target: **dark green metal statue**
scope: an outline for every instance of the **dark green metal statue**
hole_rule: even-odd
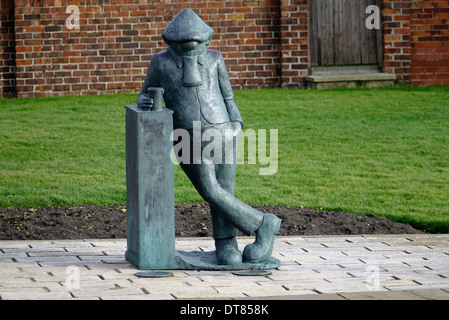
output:
[[[243,127],[243,120],[235,103],[230,81],[222,55],[218,51],[206,49],[214,32],[193,10],[185,9],[178,14],[164,31],[162,35],[168,46],[167,50],[154,55],[149,65],[148,72],[138,100],[138,106],[143,110],[152,109],[155,104],[154,98],[150,97],[152,88],[163,88],[163,97],[167,108],[173,111],[174,129],[184,129],[191,133],[199,123],[202,132],[212,128],[221,134],[223,146],[231,144],[234,154],[232,163],[225,161],[217,163],[208,159],[195,159],[192,149],[187,161],[181,161],[180,165],[204,200],[210,204],[218,265],[232,265],[246,263],[259,263],[268,260],[271,256],[276,234],[278,234],[281,222],[275,215],[261,212],[244,203],[234,196],[236,161],[236,139]],[[246,246],[242,254],[238,248],[236,237],[239,229],[247,235],[256,234],[255,242]],[[194,135],[190,133],[191,145],[199,144],[202,151],[206,147],[204,141],[194,141]],[[225,132],[232,132],[231,136]]]

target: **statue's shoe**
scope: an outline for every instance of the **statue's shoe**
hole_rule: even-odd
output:
[[[233,238],[221,239],[216,239],[215,242],[216,251],[218,264],[221,265],[230,265],[242,263],[242,255],[239,250],[237,242],[234,236]]]
[[[243,252],[243,262],[252,263],[259,263],[264,261],[270,258],[273,250],[275,238],[279,231],[282,220],[270,213],[265,213],[262,225],[256,232],[256,238],[255,242],[246,246]]]

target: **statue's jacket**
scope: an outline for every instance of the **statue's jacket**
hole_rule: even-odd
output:
[[[200,121],[204,124],[217,124],[236,121],[243,125],[242,117],[235,103],[232,88],[223,58],[219,51],[206,49],[204,53],[197,57],[200,73],[203,81],[201,85],[195,86],[185,86],[183,82],[183,58],[175,53],[169,46],[168,49],[153,56],[149,65],[147,75],[140,95],[139,100],[143,99],[146,95],[147,89],[151,87],[162,87],[164,90],[164,99],[166,107],[174,111],[174,128],[193,129],[193,121]]]

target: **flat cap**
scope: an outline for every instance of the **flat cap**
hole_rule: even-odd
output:
[[[205,23],[193,10],[189,9],[184,9],[176,15],[172,21],[167,27],[162,34],[165,41],[177,41],[175,42],[194,41],[205,42],[210,40],[214,32],[214,30]]]

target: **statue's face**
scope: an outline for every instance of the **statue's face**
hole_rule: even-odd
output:
[[[169,44],[170,46],[175,52],[176,53],[181,56],[197,56],[203,53],[206,49],[207,42],[189,41],[181,42],[177,42],[171,41]]]

